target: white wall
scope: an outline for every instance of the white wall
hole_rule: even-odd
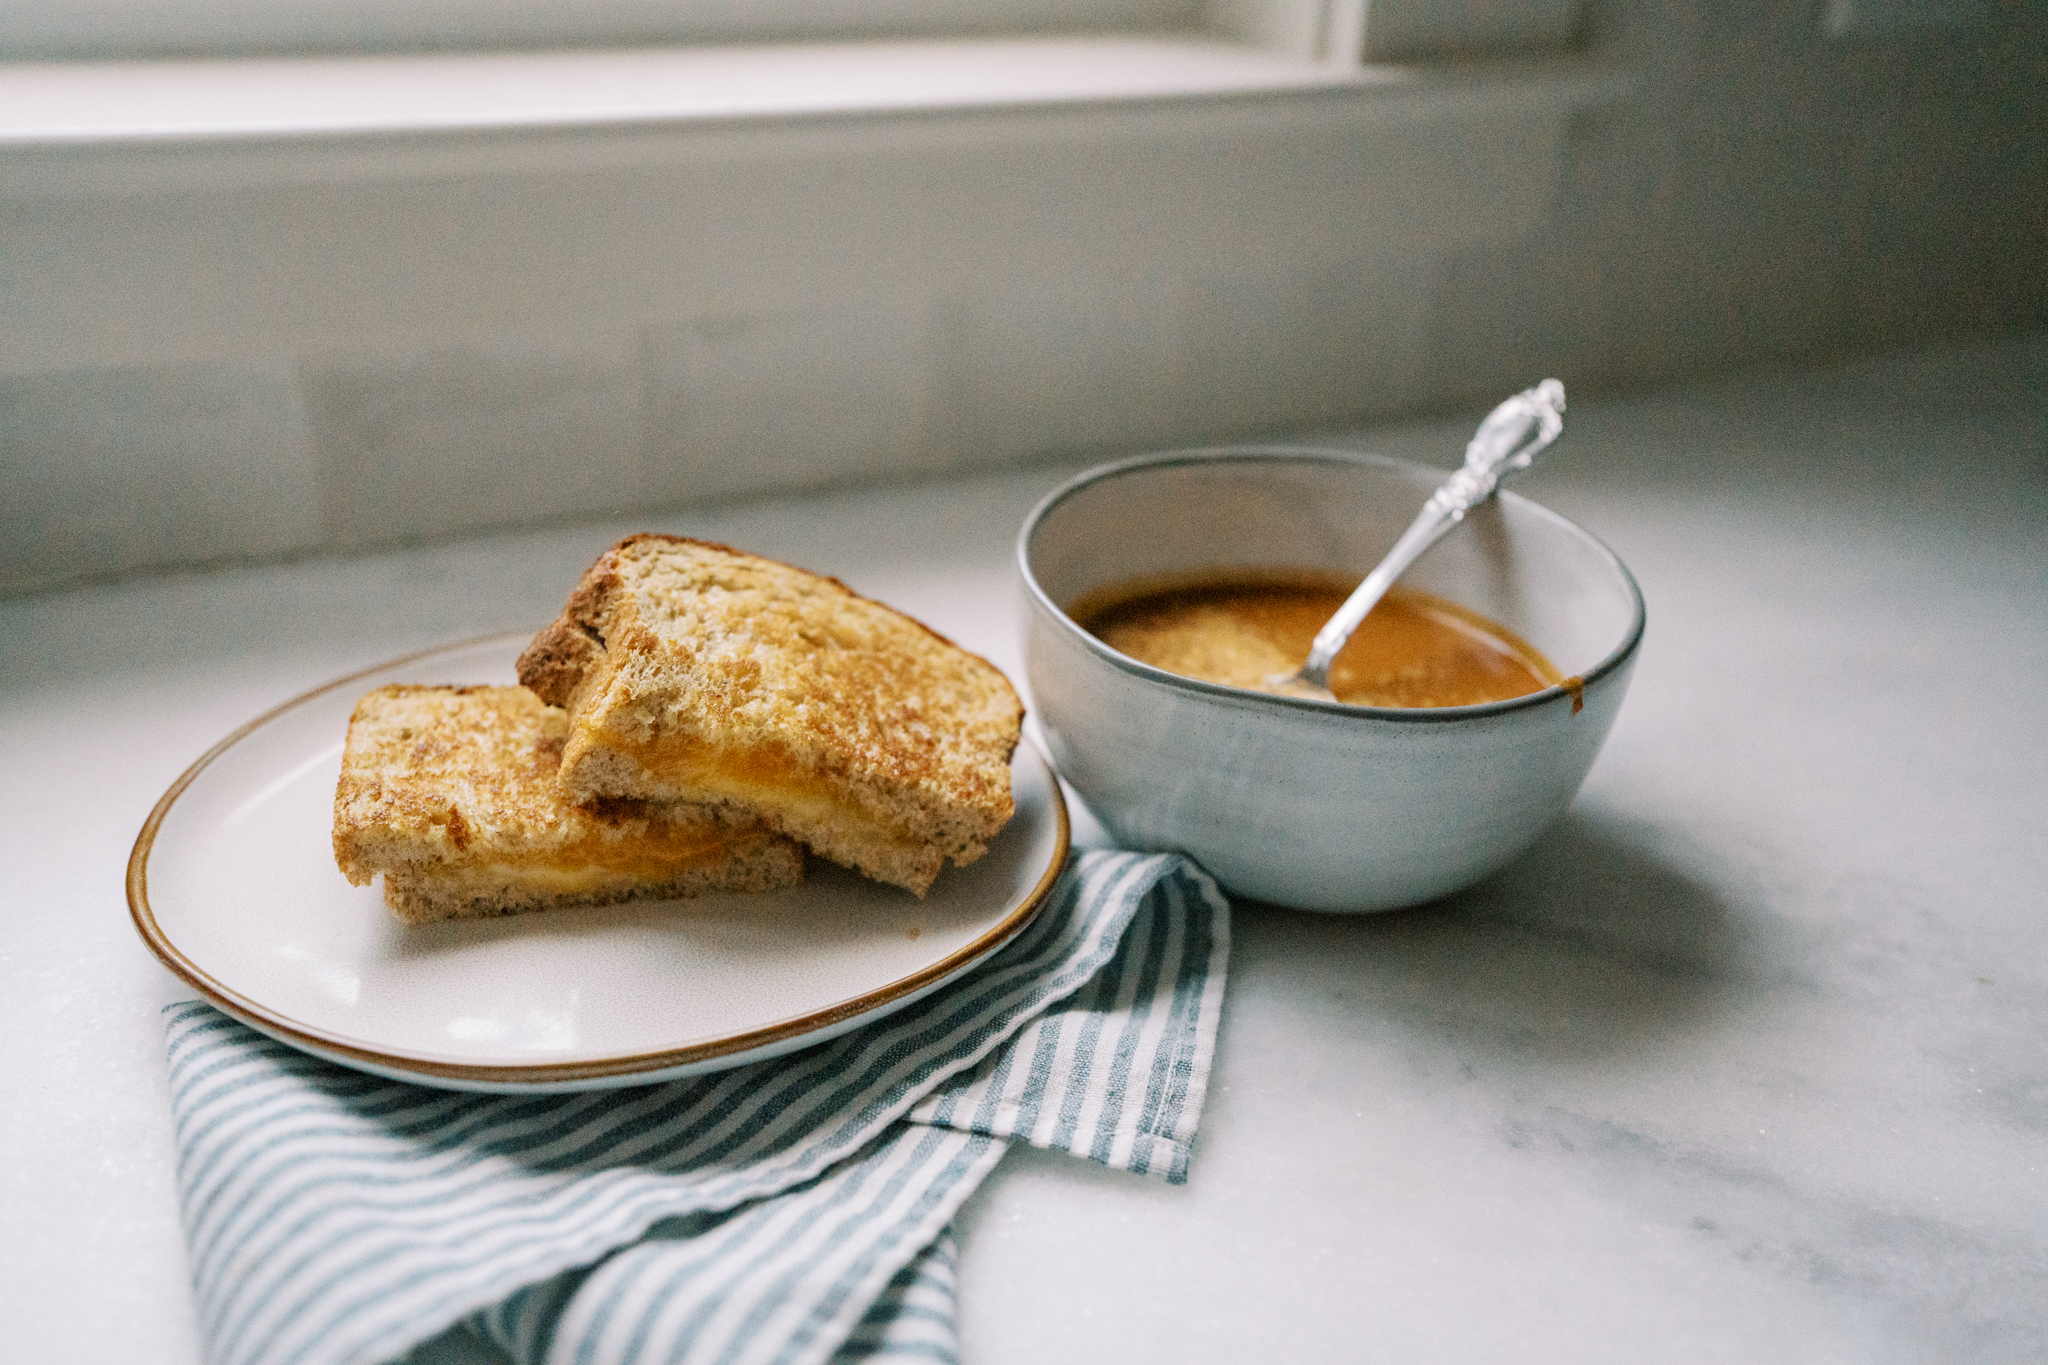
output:
[[[1449,101],[1312,91],[1263,96],[1217,120],[1197,104],[904,119],[882,140],[809,127],[548,135],[515,154],[484,134],[371,151],[345,140],[285,164],[244,149],[170,151],[152,162],[0,156],[0,590],[29,591],[81,575],[224,558],[319,552],[622,508],[667,506],[822,482],[908,477],[1080,450],[1115,451],[1471,406],[1554,372],[1577,392],[2048,322],[2040,205],[2048,201],[2048,26],[2021,6],[1965,30],[1829,39],[1818,8],[1619,0],[1589,15],[1584,60],[1633,78],[1622,96]]]

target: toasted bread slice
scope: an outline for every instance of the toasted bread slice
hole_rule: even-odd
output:
[[[336,798],[333,843],[338,866],[353,884],[365,885],[382,872],[385,902],[407,922],[506,914],[575,904],[767,889],[795,884],[802,878],[802,850],[757,822],[740,823],[700,807],[614,801],[585,811],[562,800],[556,779],[569,719],[522,687],[392,686],[366,694],[351,715]]]
[[[899,612],[855,594],[838,581],[720,545],[657,534],[624,539],[598,559],[572,595],[562,616],[537,637],[518,663],[521,681],[572,718],[560,776],[566,796],[580,803],[616,797],[707,802],[761,818],[826,857],[922,895],[948,858],[961,865],[979,858],[1013,812],[1009,765],[1023,715],[1020,701],[1002,672]]]

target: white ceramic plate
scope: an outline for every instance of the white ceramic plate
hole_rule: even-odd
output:
[[[1012,773],[1017,814],[979,862],[945,871],[924,900],[811,858],[805,884],[787,891],[572,909],[495,919],[405,926],[383,905],[379,888],[351,886],[336,868],[331,848],[332,803],[348,716],[361,694],[385,684],[514,682],[514,659],[531,635],[508,635],[431,650],[333,682],[250,722],[198,761],[165,793],[140,833],[127,871],[131,911],[142,938],[165,964],[219,1008],[285,1043],[361,1070],[447,1088],[501,1091],[588,1089],[646,1083],[755,1061],[822,1041],[906,1005],[993,953],[1027,924],[1051,888],[1068,852],[1068,816],[1050,767],[1030,743],[1019,744]]]

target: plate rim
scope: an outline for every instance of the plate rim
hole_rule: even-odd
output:
[[[297,707],[377,673],[442,654],[502,641],[508,643],[533,637],[531,631],[499,631],[432,646],[364,667],[295,695],[247,721],[210,747],[171,783],[146,817],[128,857],[125,882],[131,921],[145,944],[163,966],[217,1008],[283,1041],[318,1054],[449,1082],[498,1086],[547,1085],[615,1079],[646,1073],[662,1073],[748,1053],[846,1022],[933,987],[1002,946],[1036,917],[1071,856],[1071,826],[1056,768],[1044,758],[1055,822],[1055,851],[1035,885],[1002,920],[939,961],[855,997],[788,1020],[679,1047],[570,1061],[524,1064],[469,1063],[391,1054],[283,1015],[219,981],[183,954],[157,923],[147,895],[147,865],[158,831],[179,798],[214,761],[252,734]]]

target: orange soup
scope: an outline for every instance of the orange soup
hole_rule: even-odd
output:
[[[1191,678],[1271,692],[1270,679],[1292,673],[1305,659],[1314,635],[1347,598],[1355,583],[1303,572],[1254,577],[1241,575],[1162,587],[1134,585],[1090,594],[1069,611],[1079,624],[1111,647],[1139,661]],[[1329,679],[1337,700],[1354,705],[1405,708],[1460,706],[1515,698],[1561,682],[1559,673],[1541,653],[1495,622],[1430,595],[1397,587],[1378,603],[1333,662]]]

